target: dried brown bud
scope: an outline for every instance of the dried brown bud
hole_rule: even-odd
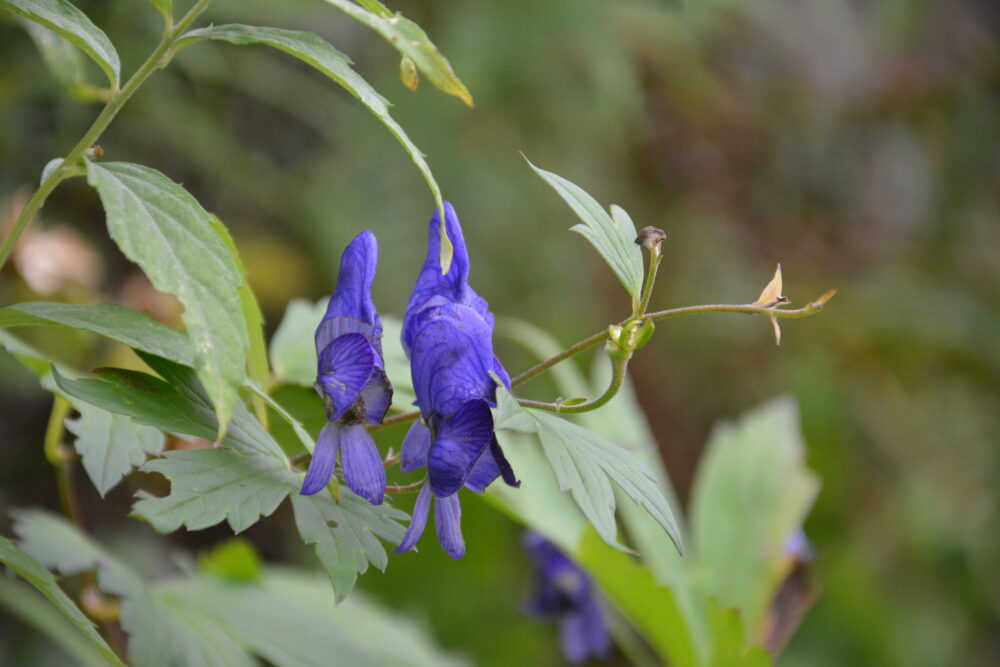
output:
[[[665,232],[661,229],[651,226],[646,226],[640,230],[636,239],[635,243],[642,246],[647,249],[651,249],[660,244],[666,237]]]
[[[90,160],[95,160],[103,157],[104,153],[104,149],[98,144],[94,144],[89,148],[84,151],[84,155]]]

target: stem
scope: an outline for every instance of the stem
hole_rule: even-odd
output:
[[[807,317],[823,310],[825,303],[814,301],[799,309],[781,309],[773,306],[767,307],[746,304],[742,305],[720,304],[692,306],[670,309],[646,314],[645,317],[655,321],[690,314],[703,313],[724,312],[754,314],[762,314],[782,318],[798,318]]]
[[[627,373],[628,362],[631,357],[631,352],[617,358],[612,358],[612,377],[608,387],[602,395],[590,401],[574,405],[566,405],[559,403],[549,403],[523,399],[518,399],[518,403],[522,406],[542,410],[561,413],[581,413],[594,410],[608,403],[618,392],[624,383]]]
[[[164,67],[169,60],[168,53],[176,40],[199,15],[205,11],[212,0],[200,0],[169,30],[165,30],[163,37],[153,52],[120,90],[114,92],[89,129],[64,158],[62,163],[47,176],[25,205],[0,248],[0,270],[4,266],[20,238],[36,214],[59,183],[77,172],[76,166],[85,151],[95,143],[127,101],[158,67]]]
[[[646,280],[644,285],[638,310],[635,312],[635,316],[640,316],[644,315],[648,306],[652,293],[656,278],[657,270],[662,258],[662,254],[660,244],[656,244],[650,250],[650,258]]]
[[[512,388],[519,386],[540,374],[549,368],[572,356],[593,346],[605,340],[610,336],[608,330],[602,330],[580,341],[563,351],[523,372],[512,379]]]
[[[406,485],[387,485],[385,491],[388,493],[411,493],[420,489],[425,483],[426,479],[421,479],[420,481]]]
[[[384,420],[382,423],[369,426],[367,428],[369,432],[373,432],[396,425],[410,422],[420,418],[420,412],[418,411],[411,412],[395,416]]]

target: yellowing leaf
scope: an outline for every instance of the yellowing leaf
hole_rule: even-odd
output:
[[[774,276],[761,293],[759,297],[752,305],[768,307],[788,301],[781,294],[783,288],[782,279],[781,266],[779,262],[777,266]]]

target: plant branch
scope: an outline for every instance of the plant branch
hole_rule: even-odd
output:
[[[163,68],[169,61],[169,51],[177,39],[198,16],[206,10],[212,0],[200,0],[169,30],[165,30],[163,37],[153,52],[120,90],[114,91],[93,123],[76,145],[68,152],[59,166],[52,170],[28,200],[0,247],[0,270],[5,265],[22,235],[51,193],[63,180],[79,173],[78,163],[86,150],[96,142],[127,101],[158,67]]]
[[[646,313],[651,297],[656,278],[658,267],[662,259],[662,252],[659,242],[650,249],[650,257],[646,280],[643,289],[639,306],[635,315],[641,317]]]
[[[589,401],[573,405],[558,402],[549,403],[524,399],[517,399],[519,404],[524,407],[560,413],[567,413],[571,414],[588,412],[601,407],[610,401],[618,392],[623,385],[627,375],[628,362],[631,357],[631,351],[612,358],[612,378],[605,392],[598,397]]]

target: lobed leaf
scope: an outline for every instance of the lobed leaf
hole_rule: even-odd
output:
[[[82,458],[83,467],[101,496],[120,482],[123,477],[145,462],[148,455],[160,455],[166,442],[163,433],[155,428],[136,423],[125,415],[117,414],[77,401],[73,406],[80,414],[79,418],[66,420],[66,429],[76,436],[75,447]]]
[[[328,575],[338,601],[343,600],[353,587],[358,575],[367,572],[369,562],[384,571],[389,559],[378,537],[399,545],[405,533],[405,527],[398,522],[408,519],[406,514],[391,507],[387,501],[375,506],[351,492],[347,487],[341,487],[339,503],[334,501],[326,490],[311,496],[291,495],[296,525],[304,543],[315,545],[316,554]]]
[[[110,664],[124,667],[123,663],[99,633],[94,624],[62,590],[58,585],[54,576],[40,563],[28,553],[20,549],[5,537],[0,536],[0,561],[10,568],[39,591],[81,631],[100,652]]]
[[[667,533],[678,550],[682,550],[682,540],[676,520],[658,484],[655,474],[630,451],[612,443],[589,430],[553,414],[522,408],[502,386],[497,386],[498,406],[497,428],[536,433],[561,489],[569,492],[605,542],[618,549],[626,550],[617,540],[616,505],[612,482],[649,513]]]
[[[141,469],[145,472],[158,472],[171,480],[171,490],[168,496],[159,499],[145,494],[133,507],[133,513],[146,520],[160,533],[170,533],[182,526],[191,531],[204,529],[226,520],[234,533],[239,533],[274,511],[295,486],[296,476],[274,458],[256,455],[242,456],[229,449],[195,449],[168,451],[164,457],[150,461]]]
[[[67,0],[0,0],[0,9],[5,9],[31,20],[63,36],[91,57],[105,73],[114,89],[118,87],[120,74],[120,59],[113,45],[104,32],[99,28],[82,12]]]
[[[640,296],[643,279],[643,260],[640,248],[635,244],[636,230],[628,214],[620,207],[612,206],[612,218],[594,198],[581,188],[563,177],[537,167],[525,158],[531,168],[548,183],[573,210],[583,223],[570,228],[585,237],[601,255],[630,295],[637,300]]]
[[[246,376],[247,331],[238,291],[241,284],[239,267],[233,254],[215,232],[211,217],[188,192],[156,170],[133,164],[117,162],[99,164],[87,162],[88,182],[97,189],[106,212],[109,232],[125,255],[140,266],[157,289],[177,296],[184,307],[183,319],[194,348],[194,366],[215,408],[220,437],[225,431],[237,400],[237,390]]]

